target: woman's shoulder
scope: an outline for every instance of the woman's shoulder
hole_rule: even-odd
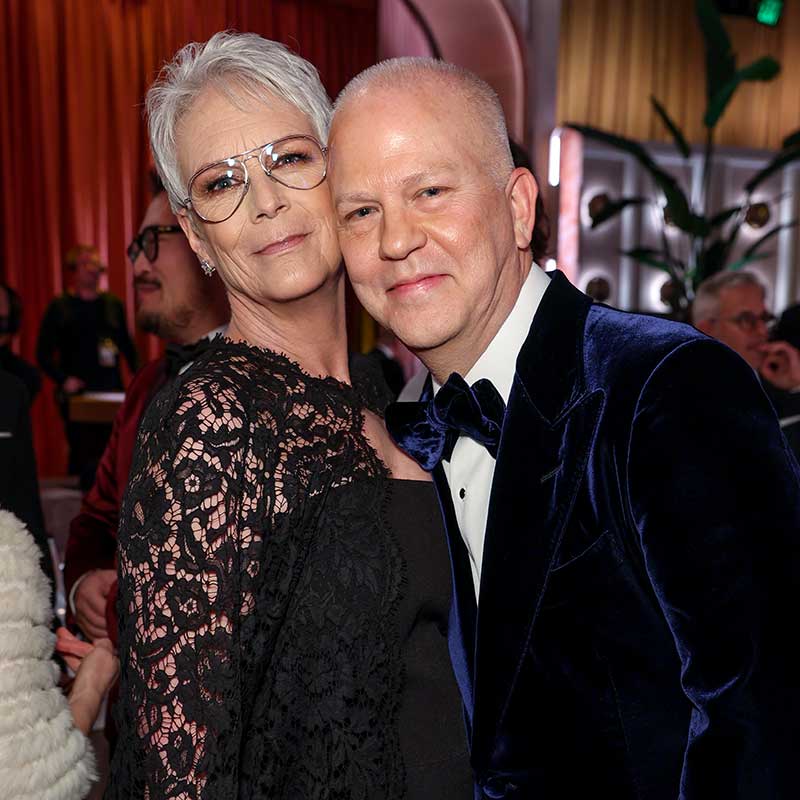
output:
[[[144,426],[145,432],[154,428],[174,430],[197,425],[202,430],[241,429],[262,416],[265,407],[279,413],[286,394],[286,383],[282,381],[278,362],[266,351],[219,337],[208,349],[197,357],[185,372],[161,389],[147,411]]]

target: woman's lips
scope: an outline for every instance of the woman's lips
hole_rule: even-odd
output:
[[[418,277],[409,281],[405,281],[395,284],[389,291],[396,295],[407,295],[415,292],[426,291],[432,289],[442,281],[445,276],[441,274],[432,274]]]
[[[308,234],[303,233],[288,236],[280,240],[272,242],[257,252],[257,255],[271,255],[283,253],[293,249],[302,243]]]

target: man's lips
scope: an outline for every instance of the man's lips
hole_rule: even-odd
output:
[[[416,276],[412,278],[400,281],[393,285],[388,291],[396,294],[402,295],[420,291],[425,291],[433,288],[446,277],[442,274],[429,274],[425,275]]]
[[[265,246],[260,250],[256,251],[256,255],[270,255],[283,253],[291,250],[300,245],[305,239],[308,234],[304,233],[292,234],[270,243]]]
[[[157,291],[161,288],[161,284],[152,282],[136,282],[135,285],[135,291],[138,293],[149,293]]]

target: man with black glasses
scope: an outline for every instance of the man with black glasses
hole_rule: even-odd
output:
[[[222,284],[216,275],[208,276],[203,273],[171,210],[164,188],[156,184],[156,193],[144,217],[139,232],[128,247],[128,256],[133,265],[138,327],[169,342],[165,356],[145,366],[135,376],[126,395],[126,399],[115,420],[111,437],[98,468],[94,486],[84,500],[80,514],[72,521],[67,546],[64,575],[72,618],[90,640],[116,635],[107,622],[107,609],[116,579],[115,560],[118,514],[130,467],[140,419],[151,399],[162,386],[184,368],[202,348],[203,341],[223,330],[229,318],[229,308]]]

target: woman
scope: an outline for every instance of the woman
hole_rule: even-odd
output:
[[[52,614],[50,582],[40,566],[41,552],[23,523],[8,511],[0,509],[0,786],[4,800],[80,800],[85,797],[96,777],[94,757],[87,737],[98,714],[103,696],[117,675],[118,664],[109,640],[100,640],[93,645],[79,641],[62,627],[55,638],[50,627]],[[77,673],[67,699],[57,685],[59,670],[53,658],[54,643],[67,662]]]
[[[325,181],[329,101],[312,66],[279,45],[251,34],[217,34],[203,46],[189,45],[178,53],[147,97],[152,150],[173,206],[205,272],[218,271],[228,291],[232,315],[227,338],[215,344],[151,404],[142,425],[121,518],[119,599],[122,670],[119,736],[107,798],[167,798],[466,798],[472,795],[458,692],[449,665],[446,640],[450,577],[439,512],[428,477],[391,444],[380,420],[348,382],[343,279],[331,201]]]

